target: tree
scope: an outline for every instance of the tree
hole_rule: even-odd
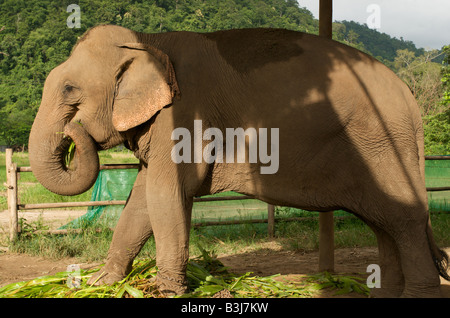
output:
[[[440,112],[441,104],[440,102],[442,94],[442,90],[440,66],[438,63],[433,62],[433,59],[440,54],[438,50],[434,50],[426,52],[422,55],[416,57],[415,53],[406,49],[401,50],[397,50],[397,54],[394,60],[393,67],[399,77],[407,84],[417,101],[423,116],[427,116],[436,114]]]
[[[368,28],[367,25],[358,23],[353,21],[343,21],[339,23],[342,24],[346,27],[345,32],[346,35],[352,31],[358,34],[358,41],[363,44],[365,50],[373,56],[376,57],[388,66],[391,67],[390,63],[393,61],[396,56],[396,52],[401,49],[407,49],[412,52],[413,52],[418,56],[424,54],[424,49],[418,49],[413,42],[395,38],[393,38],[387,34],[381,33],[376,30]]]
[[[442,51],[445,55],[442,64],[441,74],[442,76],[441,80],[442,84],[442,98],[440,102],[441,107],[439,112],[434,115],[424,117],[425,142],[426,146],[425,149],[427,154],[439,154],[446,155],[450,154],[450,79],[450,45],[443,47]]]
[[[445,55],[445,57],[442,63],[442,70],[441,68],[442,79],[441,79],[443,87],[443,93],[442,104],[447,106],[450,105],[450,45],[446,45],[448,46],[444,46],[442,50]]]
[[[423,119],[427,123],[424,125],[425,137],[425,150],[426,154],[431,155],[450,155],[450,108],[448,108],[441,113],[437,114],[433,116],[428,116]]]

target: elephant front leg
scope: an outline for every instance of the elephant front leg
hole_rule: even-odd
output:
[[[139,172],[131,193],[122,212],[119,220],[114,230],[114,234],[112,240],[108,253],[106,263],[100,271],[96,273],[89,279],[88,283],[96,285],[107,284],[109,285],[121,280],[127,276],[131,270],[133,261],[149,238],[152,234],[152,229],[147,211],[145,181],[146,170],[143,166]]]
[[[150,214],[150,219],[153,225],[156,248],[156,263],[158,268],[158,272],[156,278],[156,283],[159,290],[166,294],[182,294],[187,292],[186,268],[188,263],[189,251],[190,210],[184,206],[181,202],[175,201],[159,204],[152,204],[149,206]]]
[[[191,219],[192,203],[192,199],[187,199],[183,200],[178,190],[173,194],[173,186],[169,187],[161,185],[157,185],[151,177],[149,177],[147,187],[149,190],[147,194],[147,203],[156,245],[156,263],[158,268],[158,272],[156,278],[156,283],[159,290],[167,295],[176,294],[182,294],[187,292],[187,286],[186,271],[189,255],[189,238]]]

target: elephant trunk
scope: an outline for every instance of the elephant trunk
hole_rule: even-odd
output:
[[[99,161],[96,144],[80,123],[70,122],[59,130],[51,129],[51,132],[45,133],[45,129],[42,129],[42,122],[38,123],[34,122],[30,135],[29,148],[29,159],[32,170],[38,181],[47,189],[57,194],[64,195],[75,195],[80,194],[88,190],[95,182],[99,172]],[[67,165],[65,158],[72,141],[75,143],[75,153],[71,165]]]

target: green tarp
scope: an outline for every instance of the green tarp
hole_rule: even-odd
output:
[[[113,170],[101,170],[94,185],[92,194],[91,201],[126,200],[130,193],[138,173],[137,169],[117,169]],[[107,226],[114,227],[123,208],[121,205],[115,205],[111,206],[99,206],[89,207],[87,213],[65,225],[60,228],[78,228],[91,225],[96,222],[100,221]]]

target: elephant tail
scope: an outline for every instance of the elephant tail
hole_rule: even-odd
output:
[[[427,235],[429,244],[434,262],[440,276],[444,278],[445,280],[450,281],[449,267],[450,265],[449,258],[448,254],[444,251],[438,248],[435,242],[432,232],[430,218],[427,225]]]

